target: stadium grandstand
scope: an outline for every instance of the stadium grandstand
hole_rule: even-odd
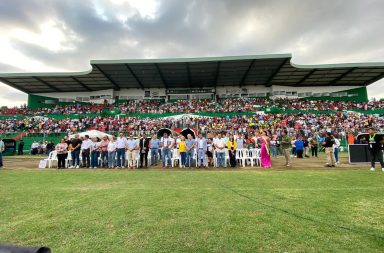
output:
[[[368,102],[366,87],[384,77],[384,63],[335,64],[319,65],[298,65],[291,62],[292,54],[273,54],[271,55],[259,55],[197,58],[123,60],[97,60],[91,61],[91,70],[83,72],[53,73],[18,73],[0,74],[0,81],[28,94],[28,108],[33,109],[58,105],[67,105],[74,102],[102,104],[106,102],[110,104],[122,102],[129,100],[158,100],[167,102],[177,100],[239,98],[304,98],[352,101],[357,102]]]
[[[23,138],[27,151],[35,140],[58,142],[63,136],[92,129],[116,135],[120,132],[137,134],[144,133],[154,135],[161,129],[166,128],[179,132],[186,127],[205,134],[217,131],[246,134],[257,128],[271,130],[270,135],[276,134],[283,128],[302,129],[308,135],[331,129],[340,136],[346,148],[346,134],[351,131],[357,133],[372,126],[383,129],[384,121],[381,116],[384,112],[384,102],[380,100],[368,100],[366,87],[384,77],[384,63],[339,64],[325,65],[298,65],[291,63],[291,54],[270,55],[193,58],[176,59],[138,60],[105,60],[91,61],[92,69],[86,72],[66,73],[20,73],[0,74],[0,81],[28,94],[28,105],[23,107],[9,108],[4,107],[0,111],[0,133],[5,138],[11,138],[17,141]]]

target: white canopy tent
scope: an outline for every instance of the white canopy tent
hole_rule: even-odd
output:
[[[92,130],[84,132],[80,133],[76,133],[81,137],[85,137],[83,136],[87,135],[91,138],[93,138],[97,137],[101,139],[102,138],[105,136],[109,136],[107,137],[110,138],[112,137],[112,135],[96,130]],[[74,138],[76,134],[71,134],[73,135],[69,135],[69,138]]]

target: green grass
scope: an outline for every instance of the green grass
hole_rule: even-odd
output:
[[[260,171],[260,169],[235,171],[142,171],[70,170],[66,171],[44,170],[0,170],[0,241],[24,245],[47,245],[55,252],[320,252],[383,252],[384,246],[384,173],[355,170]]]

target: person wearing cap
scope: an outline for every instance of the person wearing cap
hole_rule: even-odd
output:
[[[327,132],[327,135],[324,140],[323,145],[324,146],[327,158],[327,164],[324,166],[329,167],[335,167],[336,161],[334,156],[333,147],[334,143],[335,145],[335,141],[333,136],[331,132]]]
[[[383,136],[377,135],[374,128],[370,128],[368,132],[369,132],[368,148],[370,152],[371,158],[371,171],[375,171],[375,167],[376,159],[379,161],[382,168],[383,173],[384,171],[383,153],[383,149],[384,141]]]

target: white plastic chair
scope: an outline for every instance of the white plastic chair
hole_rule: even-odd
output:
[[[237,162],[239,165],[243,165],[244,168],[245,166],[245,164],[243,162],[244,150],[242,149],[236,149],[236,158]]]
[[[229,163],[230,159],[229,154],[229,152],[227,148],[225,150],[225,167],[227,167]]]
[[[261,166],[261,156],[260,158],[261,149],[250,149],[250,157],[251,165],[253,168],[254,164],[256,166]]]
[[[250,157],[250,151],[246,149],[242,149],[241,156],[241,160],[240,158],[242,166],[244,167],[250,163],[253,164],[252,163]],[[248,161],[249,163],[247,163]]]
[[[55,161],[58,162],[57,153],[57,151],[51,151],[49,154],[47,159],[43,159],[46,160],[48,163],[48,168],[51,168],[52,167],[52,163]]]
[[[72,155],[72,153],[71,155],[72,151],[68,151],[67,158],[65,160],[65,167],[68,168],[70,163],[71,165],[73,160]]]
[[[180,159],[181,159],[180,155],[177,149],[176,148],[172,150],[171,165],[173,167],[175,167],[177,163],[179,166],[180,167],[181,167],[181,163]]]

